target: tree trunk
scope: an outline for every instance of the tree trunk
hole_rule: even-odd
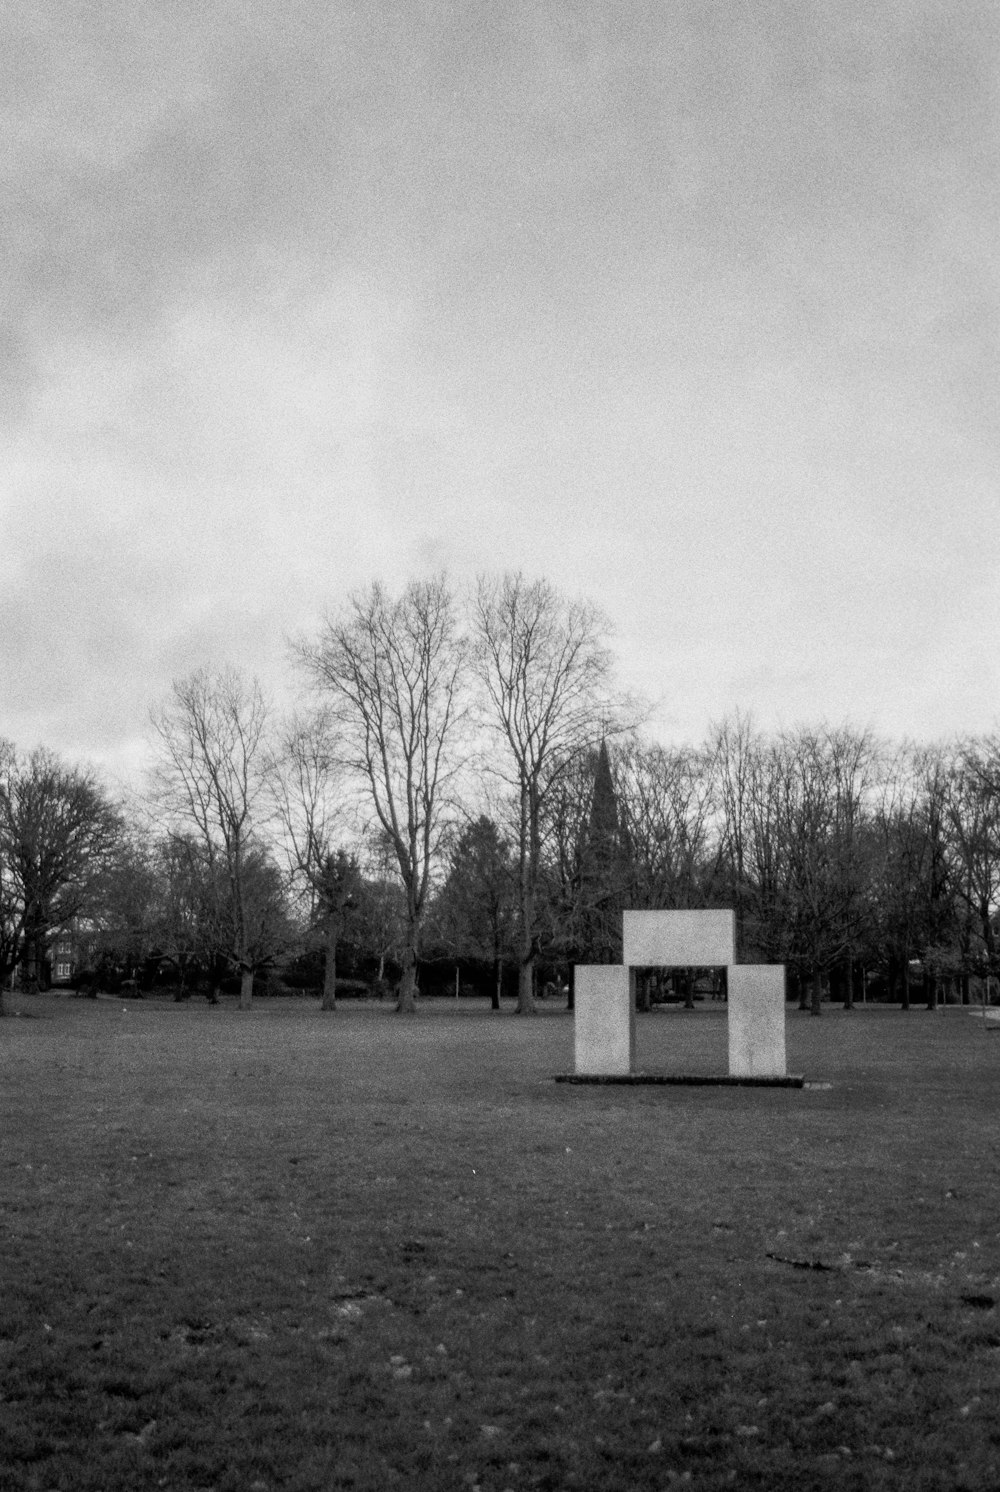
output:
[[[532,929],[533,917],[533,898],[526,893],[522,899],[522,924],[518,973],[518,992],[516,1014],[535,1014],[534,982],[536,953]]]
[[[821,1005],[822,1001],[823,979],[821,971],[814,970],[811,980],[811,988],[810,1013],[814,1016],[821,1016],[822,1012]]]
[[[571,961],[569,967],[567,1002],[567,1010],[571,1011],[575,1011],[575,988],[576,966],[575,962]]]
[[[519,883],[520,897],[520,944],[519,953],[517,1014],[536,1014],[534,983],[536,950],[535,929],[535,899],[537,870],[540,851],[538,842],[537,805],[532,805],[530,789],[522,782],[521,793],[521,858]]]
[[[846,1011],[854,1010],[854,959],[849,955],[845,962],[844,971],[844,995],[843,1006]]]
[[[801,1012],[810,1010],[809,982],[803,972],[798,975],[799,995],[799,1001],[798,1008]]]
[[[24,966],[25,970],[24,985],[27,992],[33,994],[39,994],[41,987],[41,960],[39,940],[33,935],[25,939],[25,949]]]
[[[960,977],[961,1001],[962,1006],[967,1006],[971,1004],[970,981],[970,975],[968,970],[962,970]]]
[[[693,970],[687,969],[682,972],[681,977],[683,982],[684,994],[684,1008],[688,1010],[695,1010],[694,987]]]
[[[911,998],[910,975],[909,961],[908,957],[904,957],[902,968],[902,978],[901,1007],[905,1012],[910,1009]]]
[[[253,969],[242,969],[241,974],[241,981],[239,1003],[239,1008],[243,1010],[250,1009],[252,1005],[254,974]]]
[[[397,1012],[403,1014],[414,1014],[416,1010],[416,952],[412,941],[408,941],[402,955],[402,971],[397,1004]]]
[[[338,931],[336,919],[330,916],[327,921],[326,934],[324,976],[321,1000],[321,1011],[336,1011],[336,982]]]
[[[535,953],[533,947],[526,957],[522,956],[519,966],[518,975],[518,996],[516,1014],[536,1014],[534,990]]]
[[[647,1013],[651,1010],[650,983],[648,974],[637,975],[635,980],[636,998],[636,1007],[638,1013]]]
[[[501,1011],[501,999],[503,975],[503,957],[497,956],[494,961],[494,981],[491,993],[491,1011]]]
[[[926,997],[926,1008],[931,1011],[937,1011],[939,1002],[939,981],[937,975],[931,974],[925,970]]]

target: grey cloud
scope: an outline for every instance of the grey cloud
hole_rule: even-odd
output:
[[[40,546],[19,577],[0,589],[0,699],[3,709],[3,732],[30,746],[41,740],[69,753],[110,750],[141,727],[151,705],[168,690],[172,680],[203,664],[231,662],[263,673],[275,685],[284,681],[284,645],[280,614],[234,598],[221,584],[204,590],[186,573],[183,556],[142,557],[108,529],[102,543],[96,530],[86,539],[67,525],[50,546]]]
[[[525,2],[511,7],[210,5],[169,11],[156,25],[136,23],[133,6],[112,7],[102,30],[82,25],[91,8],[72,11],[77,24],[36,34],[20,105],[36,92],[58,118],[57,93],[72,64],[77,112],[104,121],[84,134],[67,118],[41,154],[27,150],[18,189],[10,282],[21,291],[21,313],[115,329],[149,316],[194,273],[210,275],[217,293],[253,294],[260,245],[322,259],[442,268],[469,255],[489,268],[532,274],[562,264],[573,237],[589,262],[684,238],[686,229],[722,252],[764,255],[791,221],[833,229],[844,212],[902,213],[910,227],[924,213],[912,153],[927,133],[955,158],[955,173],[979,175],[968,149],[989,100],[987,9],[970,6],[959,24],[860,7],[735,9],[730,5],[574,4],[552,9]]]
[[[527,545],[552,524],[554,555],[580,555],[573,503],[593,506],[596,532],[607,493],[627,493],[655,531],[665,488],[687,505],[692,482],[725,509],[736,489],[807,485],[833,461],[865,461],[870,490],[899,497],[927,452],[945,451],[957,425],[982,432],[995,417],[996,7],[991,4],[691,0],[514,0],[509,4],[175,0],[160,6],[45,0],[23,8],[20,41],[4,50],[11,88],[0,108],[6,145],[0,408],[27,428],[28,499],[51,488],[53,509],[74,513],[73,461],[92,457],[87,493],[96,506],[102,469],[133,514],[160,502],[170,521],[151,525],[163,552],[111,525],[75,526],[69,550],[35,527],[30,569],[2,594],[1,697],[26,722],[43,697],[49,725],[74,711],[99,733],[144,713],[144,693],[222,649],[239,661],[270,656],[274,624],[228,600],[224,555],[244,483],[278,503],[298,459],[305,490],[344,478],[355,509],[373,484],[389,515],[370,549],[340,521],[324,531],[361,569],[398,530],[403,558],[421,563],[447,536],[457,563],[479,564],[480,508],[509,487]],[[273,377],[295,400],[310,383],[331,384],[330,329],[311,341],[330,285],[355,307],[359,341],[372,348],[370,437],[343,421],[335,439],[365,445],[339,468],[318,449],[330,432],[259,398],[264,441],[238,404]],[[92,419],[58,382],[70,345],[76,379],[108,377],[110,388]],[[288,568],[316,509],[305,500],[279,564]],[[909,466],[881,438],[897,412]],[[406,432],[424,407],[446,412],[428,434]],[[240,562],[258,548],[245,518]],[[193,350],[182,341],[187,325],[207,334]],[[330,584],[329,565],[317,562],[314,586]],[[212,557],[192,575],[193,549]],[[454,518],[468,504],[468,535]]]

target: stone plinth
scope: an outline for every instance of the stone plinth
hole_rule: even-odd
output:
[[[688,910],[623,911],[623,964],[629,967],[715,967],[733,965],[735,957],[735,915],[732,909]]]
[[[625,1075],[633,1071],[635,1043],[635,1007],[628,970],[622,965],[579,965],[575,967],[574,1016],[575,1072],[588,1075]]]
[[[735,1077],[784,1077],[786,1073],[785,1028],[785,970],[783,965],[734,965],[728,969],[728,1029],[729,1073]]]

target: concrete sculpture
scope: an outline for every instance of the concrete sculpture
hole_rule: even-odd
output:
[[[785,1023],[785,973],[783,965],[740,965],[735,962],[735,916],[732,910],[630,911],[623,913],[623,963],[619,965],[580,965],[575,969],[575,1072],[578,1076],[626,1079],[635,1074],[635,969],[654,967],[726,967],[728,993],[728,1076],[734,1080],[786,1080]]]

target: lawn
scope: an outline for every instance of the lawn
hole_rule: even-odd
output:
[[[720,1488],[995,1488],[1000,1486],[1000,1037],[961,1010],[788,1013],[789,1068],[830,1085],[796,1089],[574,1087],[551,1081],[572,1065],[572,1018],[548,1011],[535,1020],[443,1006],[406,1019],[374,1007],[346,1007],[328,1016],[307,1000],[223,1006],[40,997],[0,1024],[0,1486],[6,1489],[213,1489],[217,1492],[323,1489]],[[640,1066],[710,1071],[725,1066],[724,1012],[706,1008],[639,1018]]]

